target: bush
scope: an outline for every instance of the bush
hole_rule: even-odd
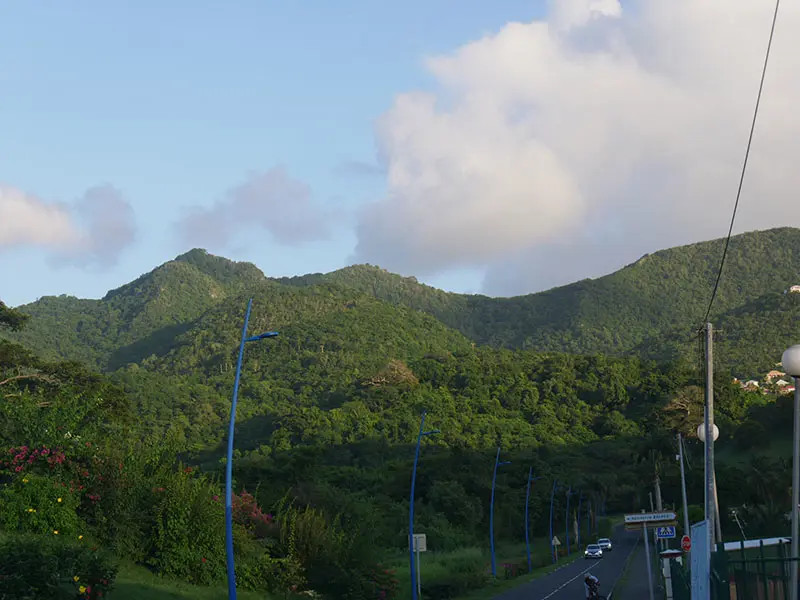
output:
[[[160,573],[181,578],[192,583],[209,584],[223,578],[226,572],[225,559],[225,542],[224,509],[216,494],[216,489],[204,478],[194,476],[190,469],[182,469],[172,474],[161,486],[153,488],[153,492],[156,496],[155,515],[155,525],[152,537],[152,548],[147,562]]]
[[[0,491],[0,503],[3,507],[0,522],[4,530],[12,532],[45,534],[50,535],[73,536],[81,533],[80,521],[76,512],[79,500],[76,494],[54,480],[32,474],[19,477]]]
[[[42,598],[57,600],[94,600],[106,596],[112,588],[117,569],[106,555],[80,541],[28,536],[13,536],[0,542],[0,600],[32,600]]]

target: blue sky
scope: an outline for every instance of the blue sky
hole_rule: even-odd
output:
[[[773,11],[761,0],[435,0],[389,3],[364,0],[281,2],[267,0],[134,2],[0,2],[0,299],[14,306],[53,293],[95,298],[193,247],[256,264],[270,276],[331,270],[364,261],[455,291],[508,295],[533,292],[608,273],[659,249],[723,236],[727,231]],[[800,27],[800,5],[782,6],[735,232],[796,224],[797,139],[800,135],[800,58],[792,33]]]
[[[49,202],[72,202],[93,185],[108,184],[119,190],[134,208],[138,228],[134,245],[122,252],[118,264],[104,268],[53,265],[45,250],[29,245],[0,248],[1,297],[12,306],[57,293],[94,298],[186,250],[171,227],[187,205],[208,206],[252,172],[279,166],[310,187],[315,203],[353,208],[382,194],[385,178],[341,168],[351,162],[375,163],[374,119],[389,108],[396,93],[430,87],[431,81],[422,64],[423,57],[446,52],[501,27],[509,20],[531,20],[541,8],[537,2],[514,0],[492,3],[481,0],[414,0],[398,3],[351,0],[296,2],[238,0],[229,3],[180,0],[121,3],[74,0],[67,2],[0,2],[3,30],[0,42],[0,182]],[[346,265],[356,240],[346,222],[331,239],[288,248],[257,232],[240,235],[228,248],[208,250],[236,259],[253,261],[270,276],[330,270]],[[479,287],[474,272],[456,269],[431,279],[437,284],[464,290]]]

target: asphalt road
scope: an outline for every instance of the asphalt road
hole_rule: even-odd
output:
[[[641,539],[641,533],[626,532],[620,527],[612,539],[613,551],[605,554],[603,558],[589,560],[579,559],[548,575],[508,591],[496,597],[495,600],[580,600],[585,598],[583,579],[586,573],[591,573],[600,580],[600,594],[606,596],[623,571],[628,558],[635,549],[637,541]],[[645,580],[647,574],[642,574]]]

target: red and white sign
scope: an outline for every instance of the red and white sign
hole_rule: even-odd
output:
[[[681,547],[684,552],[690,552],[691,548],[691,539],[688,535],[684,535],[681,539]]]

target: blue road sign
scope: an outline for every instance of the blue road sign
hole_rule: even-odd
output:
[[[656,528],[656,537],[659,539],[671,539],[676,537],[676,526],[663,526]]]

